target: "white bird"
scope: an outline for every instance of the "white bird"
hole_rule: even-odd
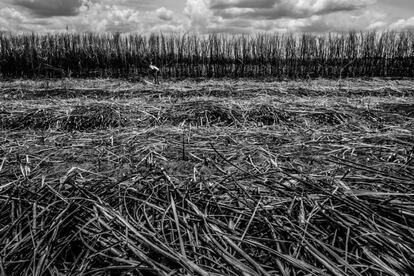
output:
[[[154,79],[154,83],[158,84],[159,83],[158,79],[158,75],[160,71],[160,69],[152,64],[152,60],[150,63],[149,70],[150,74],[152,75]]]

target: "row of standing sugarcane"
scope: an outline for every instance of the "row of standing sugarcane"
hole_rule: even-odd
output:
[[[237,35],[213,34],[207,35],[185,34],[155,34],[149,35],[110,33],[101,34],[93,33],[27,34],[0,33],[0,72],[3,77],[61,77],[65,76],[80,77],[121,77],[144,76],[151,61],[161,69],[161,74],[165,78],[206,77],[262,77],[307,78],[324,77],[328,78],[349,77],[414,77],[414,32],[395,32],[389,31],[380,33],[372,32],[359,32],[316,34],[271,34]]]

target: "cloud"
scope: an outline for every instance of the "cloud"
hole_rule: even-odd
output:
[[[76,31],[107,32],[138,32],[142,34],[152,32],[180,32],[184,31],[183,23],[180,19],[175,17],[173,12],[163,7],[152,11],[142,11],[119,4],[108,4],[95,1],[97,2],[89,2],[87,6],[81,8],[79,16],[72,21],[72,25]]]
[[[398,30],[414,30],[414,16],[407,19],[401,19],[391,24],[389,28],[391,29]]]
[[[142,34],[153,32],[186,32],[189,20],[185,17],[179,16],[174,12],[164,7],[156,9],[152,9],[136,8],[143,5],[141,1],[136,5],[135,1],[129,0],[82,0],[78,2],[71,0],[65,3],[71,7],[73,12],[61,12],[59,6],[63,1],[57,0],[56,5],[46,8],[44,7],[48,1],[44,0],[22,1],[10,0],[9,5],[4,8],[0,5],[0,31],[37,32],[64,32],[67,30],[74,32],[120,32],[124,33],[135,32]],[[80,6],[74,3],[81,3]]]
[[[26,18],[20,12],[13,8],[3,8],[1,9],[0,10],[0,30],[3,31],[7,31],[9,30],[16,31],[20,30],[20,25],[26,21]]]
[[[387,28],[387,23],[384,21],[380,21],[382,20],[378,21],[372,23],[368,25],[367,29],[370,30],[383,30]]]
[[[187,0],[187,2],[184,11],[185,15],[189,18],[189,30],[196,32],[204,33],[208,32],[208,28],[216,19],[213,14],[212,10],[210,8],[210,0]]]
[[[377,0],[187,0],[185,13],[190,20],[190,25],[192,29],[203,33],[219,32],[245,33],[258,31],[262,32],[299,31],[310,31],[314,32],[331,31],[340,31],[352,29],[360,29],[365,28],[369,25],[376,28],[380,25],[378,17],[374,12],[369,12],[368,6],[374,4]],[[365,13],[366,19],[361,14]],[[380,17],[384,17],[383,13]]]
[[[267,20],[286,18],[305,18],[317,15],[321,15],[346,11],[354,11],[362,8],[374,3],[376,1],[370,0],[307,0],[262,0],[258,1],[238,0],[227,1],[219,0],[211,0],[210,8],[214,11],[214,14],[225,18],[233,18],[236,16],[251,19],[269,19]]]
[[[140,33],[159,32],[185,32],[190,31],[204,34],[209,33],[237,33],[272,32],[309,32],[340,31],[372,29],[384,29],[387,24],[386,15],[369,7],[377,0],[180,0],[186,3],[184,10],[180,13],[169,6],[160,7],[161,0],[13,0],[2,0],[9,3],[8,10],[4,10],[0,4],[0,28],[7,30],[47,31],[54,32],[65,31],[68,26],[70,30],[80,32],[90,31],[95,32],[136,32]],[[413,18],[395,22],[392,26],[396,28],[413,28]]]
[[[215,10],[233,8],[261,8],[259,9],[273,8],[276,2],[279,2],[276,0],[254,0],[256,1],[248,0],[211,0],[210,3],[210,8]]]
[[[162,7],[158,9],[155,12],[159,18],[165,21],[169,21],[173,19],[173,13],[172,11],[165,8],[166,7]]]
[[[113,5],[97,2],[99,1],[90,2],[81,8],[79,16],[72,23],[72,24],[76,31],[106,32],[107,31],[123,31],[128,32],[136,29],[141,20],[141,16],[139,11],[117,5]]]
[[[363,10],[365,11],[353,12],[355,13],[342,12],[324,15],[315,15],[309,18],[307,18],[296,20],[296,24],[292,23],[290,28],[297,31],[306,32],[344,32],[352,30],[369,30],[376,29],[380,28],[381,20],[386,16],[382,13],[369,10]],[[290,21],[295,22],[295,19]]]
[[[73,16],[78,14],[79,10],[82,5],[84,1],[82,0],[14,0],[14,5],[23,7],[27,9],[36,16],[40,17],[63,16]]]
[[[47,19],[36,19],[32,18],[25,13],[15,9],[16,8],[5,7],[7,8],[0,8],[0,31],[26,32],[30,32],[34,31],[43,32],[50,30],[49,25],[52,23]]]

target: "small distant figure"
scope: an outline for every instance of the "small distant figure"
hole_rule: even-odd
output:
[[[153,65],[152,61],[150,62],[149,71],[150,73],[154,79],[154,83],[157,84],[159,84],[158,78],[159,72],[160,74],[160,69],[154,65]]]

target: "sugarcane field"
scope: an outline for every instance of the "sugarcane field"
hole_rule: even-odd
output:
[[[228,35],[224,34],[152,34],[92,33],[26,34],[0,32],[0,275],[296,275],[414,275],[414,31],[359,32],[337,33]]]

